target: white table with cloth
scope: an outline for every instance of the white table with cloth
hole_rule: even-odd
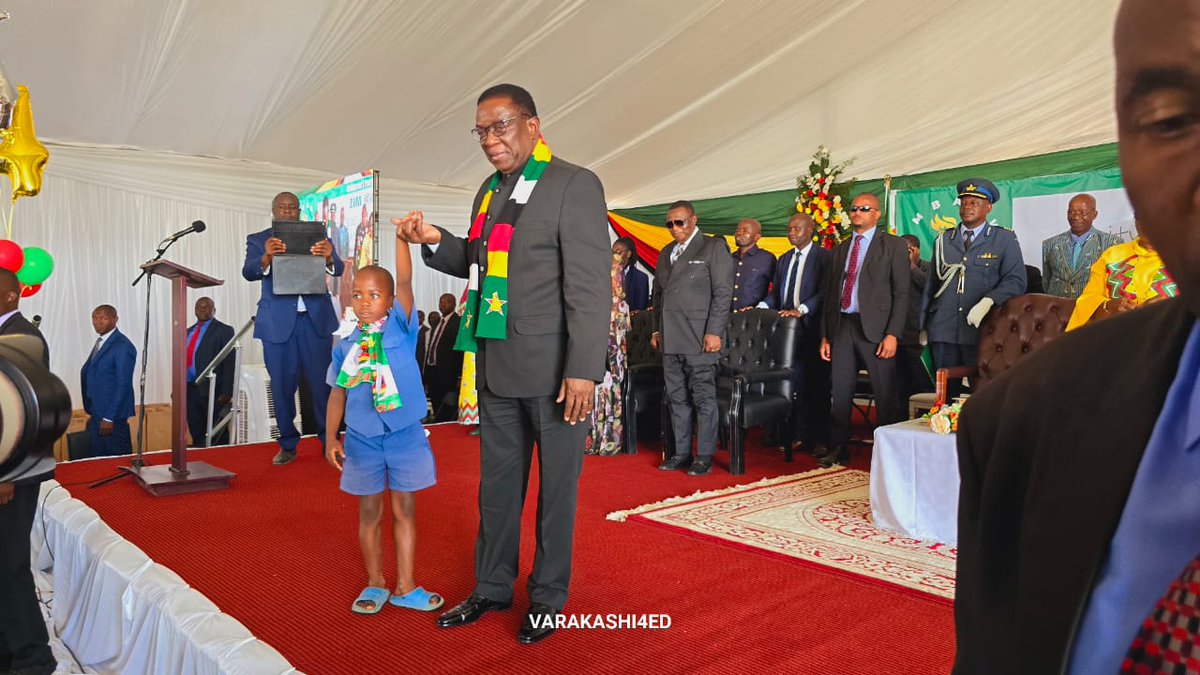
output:
[[[957,542],[957,509],[960,480],[958,470],[955,434],[940,435],[930,431],[927,420],[917,419],[877,428],[875,432],[869,486],[871,511],[875,525],[882,529],[919,539],[936,541],[954,546]]]

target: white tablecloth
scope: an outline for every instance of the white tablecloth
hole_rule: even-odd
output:
[[[919,539],[957,545],[957,508],[960,481],[958,471],[955,434],[939,435],[929,430],[927,420],[912,420],[875,429],[870,482],[870,500],[873,518],[877,527]]]

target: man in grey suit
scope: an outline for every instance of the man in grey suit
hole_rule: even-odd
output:
[[[1022,254],[1015,234],[1010,230],[987,223],[987,217],[999,195],[999,189],[988,179],[974,178],[958,182],[960,224],[936,238],[930,276],[923,297],[922,325],[927,334],[935,369],[972,364],[977,360],[979,327],[990,310],[1001,305],[1010,298],[1025,292],[1027,280]],[[948,397],[953,398],[961,393],[961,382],[953,379],[948,386]]]
[[[860,365],[867,370],[877,405],[879,425],[893,424],[905,418],[895,360],[899,339],[903,333],[909,299],[910,271],[906,242],[876,227],[881,215],[880,201],[874,194],[864,193],[853,198],[849,211],[853,234],[835,248],[829,272],[822,324],[821,359],[831,362],[832,390],[831,410],[833,421],[832,444],[826,451],[814,453],[823,468],[847,461],[852,406]]]
[[[1069,230],[1045,239],[1042,244],[1042,272],[1046,293],[1064,298],[1078,298],[1089,281],[1091,267],[1105,250],[1118,243],[1117,236],[1094,228],[1093,223],[1098,214],[1094,197],[1088,194],[1078,194],[1070,200],[1067,213]]]
[[[688,475],[699,476],[708,474],[716,447],[718,428],[718,411],[716,397],[716,369],[731,307],[733,262],[727,243],[722,237],[707,237],[699,231],[693,206],[688,201],[676,201],[668,210],[666,224],[674,241],[662,250],[657,262],[652,302],[654,330],[651,346],[662,351],[665,384],[671,412],[675,453],[660,466],[661,471],[689,468]],[[697,447],[695,461],[691,456],[693,415],[696,423]]]
[[[517,637],[524,644],[536,643],[554,633],[554,619],[567,601],[578,483],[595,386],[604,376],[611,297],[607,212],[602,185],[594,173],[553,156],[542,140],[535,102],[525,89],[508,83],[487,88],[477,100],[476,125],[472,132],[496,172],[483,183],[474,201],[475,218],[467,239],[424,223],[420,211],[395,220],[398,238],[423,245],[423,256],[429,267],[470,281],[475,297],[469,296],[460,331],[460,341],[475,339],[481,424],[480,522],[475,550],[476,588],[468,598],[439,617],[437,625],[446,628],[473,623],[488,611],[509,608],[518,569],[521,516],[534,445],[538,447],[540,476],[536,555],[527,586],[531,605]]]

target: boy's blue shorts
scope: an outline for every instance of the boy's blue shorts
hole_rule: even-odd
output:
[[[343,442],[345,453],[340,487],[343,491],[356,496],[374,495],[389,490],[401,492],[413,492],[433,486],[436,482],[434,459],[422,424],[415,423],[400,430],[369,438],[358,434],[348,427]]]

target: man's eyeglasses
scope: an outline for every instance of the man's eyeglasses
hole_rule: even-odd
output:
[[[479,143],[483,143],[489,134],[493,135],[498,138],[504,136],[518,118],[528,118],[532,116],[526,114],[521,114],[516,117],[501,120],[487,127],[474,127],[469,132],[474,139]]]
[[[875,208],[868,205],[861,205],[859,206],[852,206],[847,210],[852,213],[855,212],[870,212]]]
[[[678,220],[666,220],[665,225],[668,229],[681,228],[685,226],[687,222],[686,219],[681,220],[677,219]]]

